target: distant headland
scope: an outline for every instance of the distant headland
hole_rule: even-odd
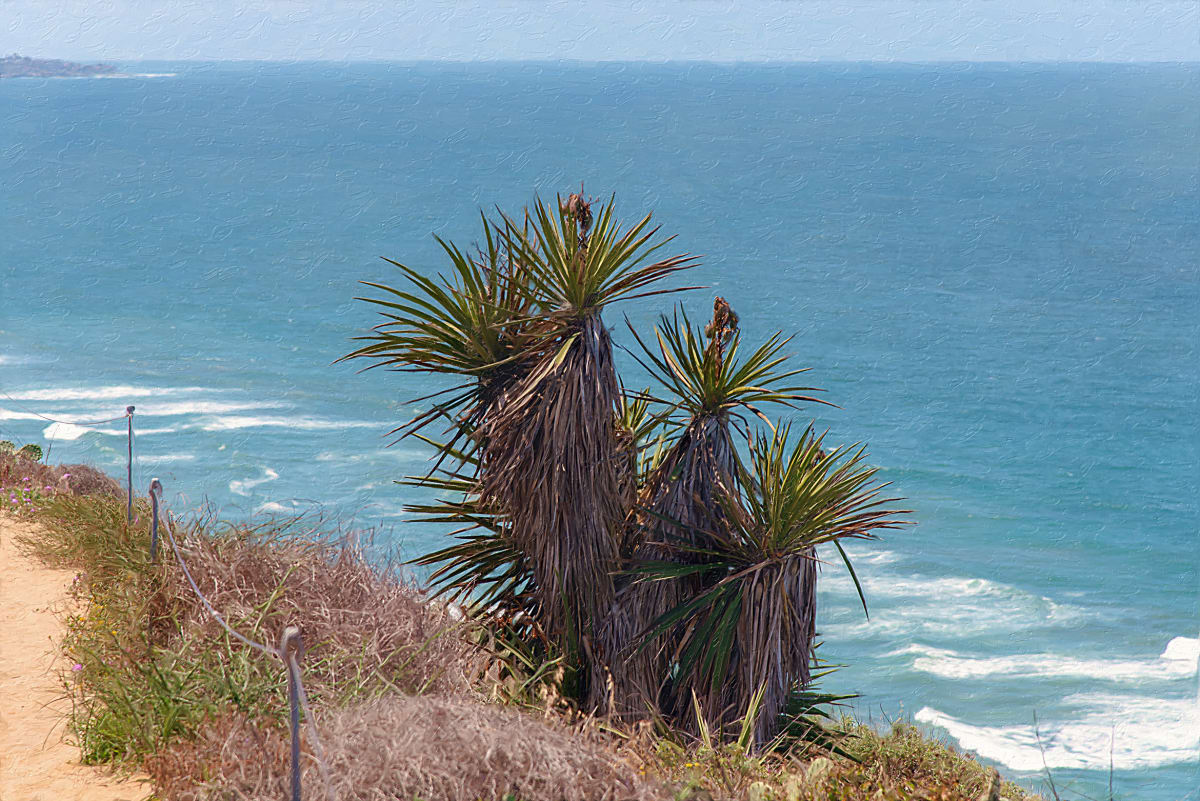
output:
[[[119,74],[114,66],[106,64],[82,64],[60,60],[38,59],[13,54],[9,56],[0,57],[0,78],[29,77],[81,77],[114,76]]]

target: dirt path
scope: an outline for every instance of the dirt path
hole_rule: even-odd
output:
[[[65,603],[72,572],[47,569],[16,549],[13,539],[30,525],[0,512],[0,801],[139,801],[149,794],[148,786],[135,781],[119,781],[101,769],[82,766],[78,749],[63,742],[63,703],[59,682],[58,644],[63,629],[54,612]]]

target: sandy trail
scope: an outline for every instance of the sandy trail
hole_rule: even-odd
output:
[[[63,703],[58,676],[60,667],[58,647],[64,630],[54,612],[65,604],[74,573],[48,569],[19,551],[13,542],[16,536],[28,530],[29,524],[0,512],[0,801],[138,801],[149,796],[149,786],[136,781],[119,781],[102,769],[81,766],[79,749],[63,742]]]

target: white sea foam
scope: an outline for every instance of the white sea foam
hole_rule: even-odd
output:
[[[234,480],[229,483],[229,488],[231,492],[244,496],[249,494],[249,491],[255,487],[268,482],[276,480],[279,476],[277,472],[268,467],[263,469],[263,475],[259,478],[252,479]]]
[[[271,501],[260,505],[253,510],[257,514],[295,514],[295,505],[288,506],[278,502]]]
[[[195,461],[197,455],[186,453],[180,453],[179,454],[151,455],[138,457],[140,462],[145,465],[191,461]]]
[[[338,430],[352,428],[375,427],[376,423],[364,421],[343,421],[306,417],[280,417],[238,416],[234,415],[205,420],[200,426],[203,430],[213,432],[247,428],[276,427],[303,430]]]
[[[345,462],[349,463],[365,461],[373,458],[373,454],[354,454],[331,451],[325,451],[317,454],[314,459],[320,462]]]
[[[872,610],[870,621],[861,619],[861,610],[857,610],[857,593],[849,576],[843,571],[829,571],[821,583],[822,591],[833,595],[848,612],[858,618],[853,622],[833,621],[820,625],[823,634],[849,637],[869,635],[886,636],[954,635],[965,636],[977,633],[1020,630],[1057,625],[1077,619],[1084,613],[1078,608],[1005,584],[979,578],[908,576],[868,576],[859,571],[859,577]],[[871,603],[872,599],[884,599],[884,603]]]
[[[392,460],[402,462],[425,462],[430,460],[430,452],[411,448],[396,446],[364,453],[349,453],[341,451],[326,451],[320,452],[313,458],[320,462],[355,463],[366,461],[375,461]]]
[[[150,402],[137,408],[136,413],[143,417],[153,417],[216,414],[263,409],[274,409],[286,407],[287,404],[276,402],[241,402],[206,400],[182,401],[162,403]]]
[[[85,434],[94,431],[94,429],[67,423],[52,423],[43,429],[42,435],[46,440],[69,441],[73,441],[78,439]]]
[[[0,420],[32,420],[41,419],[36,414],[20,411],[16,411],[3,408],[0,408]]]
[[[1069,719],[1039,720],[1036,731],[1031,718],[1029,725],[997,727],[973,725],[929,707],[921,708],[915,720],[944,729],[963,748],[1018,771],[1034,772],[1043,769],[1043,757],[1048,768],[1106,770],[1111,766],[1118,770],[1135,770],[1182,763],[1194,763],[1200,755],[1200,704],[1195,697],[1180,699],[1164,699],[1141,696],[1088,694],[1069,696],[1063,702],[1080,709],[1082,713]]]
[[[177,433],[180,429],[169,427],[147,428],[140,428],[135,425],[134,432],[135,437],[173,433]],[[117,428],[90,428],[90,430],[100,434],[108,436],[127,437],[128,433],[127,428],[115,429]]]
[[[1078,677],[1123,682],[1137,682],[1145,680],[1173,680],[1197,675],[1200,640],[1186,637],[1176,637],[1170,641],[1158,659],[1086,659],[1054,654],[1026,654],[991,657],[969,657],[950,650],[934,648],[917,644],[892,652],[892,656],[914,654],[913,669],[951,679],[975,679],[989,676],[1008,675],[1056,677]]]
[[[880,549],[874,549],[860,553],[847,546],[846,551],[852,565],[867,564],[877,566],[891,564],[899,560],[899,555],[891,551]],[[840,556],[834,551],[829,554],[823,554],[823,558],[829,560],[838,565],[842,565]]]
[[[15,400],[40,401],[46,402],[92,400],[120,400],[150,397],[158,397],[214,391],[203,387],[140,387],[128,385],[110,385],[106,386],[24,390],[7,393]]]

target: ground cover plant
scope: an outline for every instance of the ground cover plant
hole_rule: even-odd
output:
[[[629,727],[585,714],[562,694],[562,662],[537,662],[503,627],[492,629],[464,620],[392,571],[363,559],[362,540],[317,519],[284,519],[247,526],[201,517],[174,526],[196,581],[237,630],[272,643],[285,625],[300,623],[309,646],[303,664],[329,766],[332,796],[339,799],[555,800],[562,799],[929,799],[1026,798],[1018,788],[1003,783],[990,795],[992,778],[977,762],[902,726],[883,734],[848,720],[828,720],[823,729],[838,746],[832,751],[811,737],[795,740],[787,751],[754,751],[745,735],[723,743],[700,727],[696,736],[645,722]],[[159,564],[150,562],[147,499],[138,498],[130,526],[119,486],[109,478],[106,493],[74,495],[66,478],[20,513],[38,525],[24,529],[23,547],[50,564],[77,571],[66,639],[63,692],[73,703],[68,726],[86,761],[149,774],[148,795],[161,800],[286,798],[288,783],[285,687],[280,663],[231,640],[201,606],[167,551]],[[0,453],[4,486],[18,486],[47,466]],[[303,744],[305,798],[326,798],[310,741]]]

